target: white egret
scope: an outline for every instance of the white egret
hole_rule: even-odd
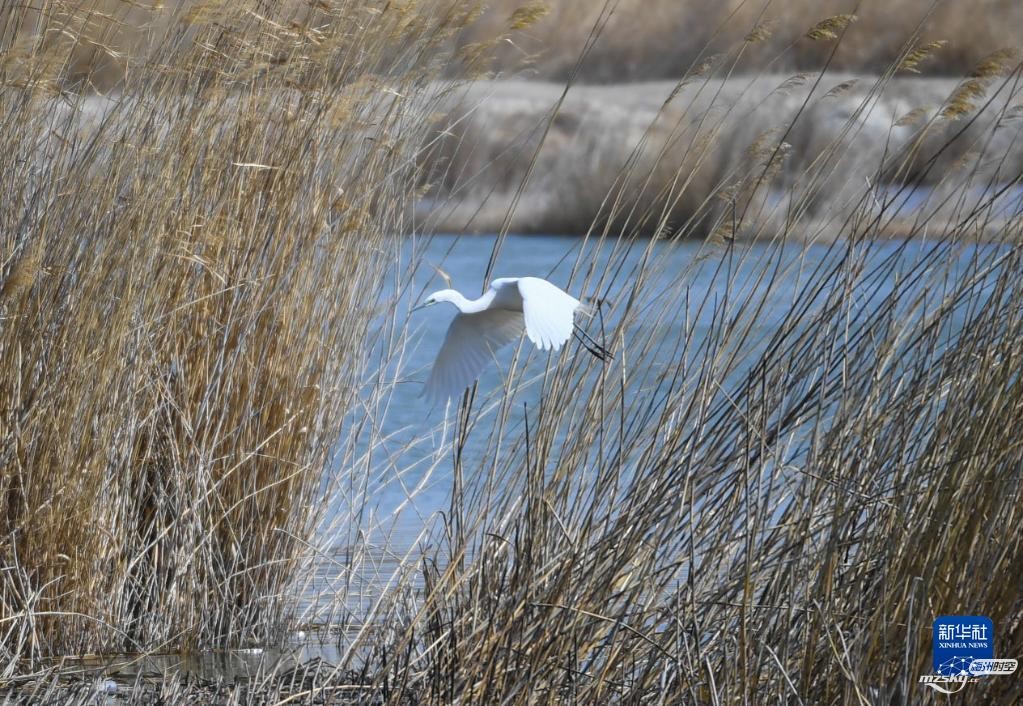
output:
[[[544,279],[534,277],[497,278],[479,299],[469,300],[456,290],[444,289],[429,295],[417,309],[443,302],[452,303],[459,311],[449,326],[443,343],[438,353],[423,394],[433,403],[461,393],[474,382],[497,350],[518,338],[524,330],[529,339],[542,351],[557,351],[571,338],[575,329],[575,313],[590,314],[589,306]],[[606,356],[605,351],[587,336],[580,333],[580,339],[592,354],[602,359]]]

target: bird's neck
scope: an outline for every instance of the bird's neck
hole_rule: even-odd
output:
[[[489,291],[482,296],[473,300],[469,300],[458,292],[457,298],[452,301],[462,313],[477,313],[483,311],[488,308],[494,297],[493,291]]]

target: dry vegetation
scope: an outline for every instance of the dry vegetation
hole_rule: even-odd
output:
[[[94,19],[90,9],[55,3],[43,14],[8,7],[1,33],[8,41],[0,76],[2,205],[0,209],[0,557],[0,661],[5,677],[47,655],[116,650],[167,650],[241,644],[273,640],[293,566],[318,519],[317,496],[328,453],[363,381],[377,300],[402,224],[415,148],[425,139],[423,115],[431,105],[424,89],[448,35],[467,20],[462,3],[398,7],[385,3],[330,6],[300,17],[256,3],[207,4],[163,19],[163,38],[150,52],[132,58],[117,100],[106,101],[75,90],[90,82],[74,68],[72,39]],[[81,43],[98,47],[104,38],[90,33]]]
[[[1011,181],[1023,171],[1023,143],[1018,132],[1021,94],[1014,82],[989,86],[1013,65],[1005,61],[980,83],[952,79],[854,76],[833,73],[731,77],[728,63],[698,80],[607,86],[574,86],[562,101],[562,87],[554,83],[510,80],[473,82],[464,91],[452,92],[426,161],[429,188],[416,210],[440,231],[496,232],[505,222],[511,202],[517,203],[509,223],[513,232],[580,234],[607,218],[606,197],[625,181],[623,196],[647,212],[667,211],[667,220],[648,218],[629,225],[650,235],[666,233],[705,237],[735,198],[769,208],[770,218],[746,219],[735,234],[745,239],[772,238],[793,211],[802,215],[788,225],[790,237],[818,237],[828,219],[854,213],[867,184],[882,191],[910,184],[935,221],[956,217],[957,200],[949,197],[972,185],[968,198],[979,201],[983,184]],[[900,237],[913,230],[919,208],[908,208],[879,223],[874,237]],[[1002,218],[993,218],[975,236],[998,240]],[[747,179],[751,160],[772,165],[752,182]],[[1001,202],[1011,204],[1019,195],[1011,190]],[[685,189],[674,188],[679,174],[684,174]]]
[[[292,589],[324,567],[342,578],[315,609],[323,636],[339,643],[338,664],[294,669],[269,663],[243,685],[161,685],[165,700],[409,703],[928,703],[917,676],[930,672],[930,625],[935,615],[982,613],[995,620],[999,654],[1023,654],[1020,523],[1023,416],[1023,218],[992,207],[1022,180],[1000,140],[1020,140],[1019,65],[1010,54],[991,55],[925,121],[940,134],[874,156],[892,191],[856,183],[839,209],[811,211],[809,206],[841,173],[849,142],[831,140],[785,184],[790,197],[778,203],[762,196],[787,154],[792,121],[748,144],[704,199],[720,206],[679,211],[707,143],[659,106],[649,128],[666,131],[651,156],[639,139],[603,196],[576,263],[570,287],[613,303],[589,328],[616,353],[609,362],[563,350],[538,382],[511,371],[505,388],[466,396],[453,414],[452,443],[426,452],[456,483],[443,524],[424,528],[436,548],[400,557],[389,586],[355,614],[346,594],[368,553],[364,522],[370,476],[389,463],[379,444],[410,328],[404,295],[420,263],[395,260],[415,189],[431,182],[417,169],[446,85],[428,80],[446,68],[453,33],[472,19],[462,3],[381,3],[323,3],[313,16],[264,3],[216,5],[213,19],[183,13],[162,19],[161,40],[126,58],[119,96],[101,103],[78,92],[95,81],[69,63],[62,15],[10,15],[2,38],[23,47],[0,68],[0,244],[0,667],[26,703],[92,696],[38,672],[47,657],[104,650],[147,651],[274,644],[289,626]],[[876,241],[921,174],[935,169],[949,149],[964,155],[941,179],[943,210],[920,209],[897,245]],[[1019,679],[993,678],[968,687],[977,701],[1010,704],[1023,700]],[[671,240],[709,232],[702,254],[680,272],[669,268]],[[357,496],[363,498],[319,537],[323,507]],[[781,294],[790,303],[781,319],[764,326],[766,301]],[[845,21],[808,29],[834,48]],[[540,385],[539,403],[523,409],[513,393]],[[891,79],[886,75],[859,102],[865,111]],[[747,230],[764,232],[755,249],[735,237]],[[998,245],[972,246],[978,233],[997,234]],[[512,18],[526,32],[536,12]],[[715,91],[715,75],[689,78]],[[483,458],[461,454],[472,438]],[[897,55],[914,59],[912,36]]]
[[[917,1],[847,5],[793,0],[774,2],[598,3],[565,1],[548,3],[497,4],[459,37],[462,44],[497,38],[490,67],[499,80],[476,81],[449,101],[428,160],[427,196],[418,209],[438,230],[488,232],[508,227],[520,232],[580,234],[607,217],[606,196],[629,174],[621,193],[642,211],[668,210],[667,230],[705,237],[732,200],[720,194],[737,194],[756,204],[784,200],[790,207],[772,209],[785,223],[745,219],[736,237],[769,238],[799,211],[801,237],[815,234],[838,207],[851,216],[865,183],[880,189],[912,183],[929,187],[928,205],[940,217],[950,217],[966,179],[976,184],[1012,180],[1023,168],[1023,145],[1017,133],[1021,101],[1016,80],[1004,81],[1020,57],[1015,27],[1023,25],[1023,5],[993,1],[981,8],[960,3]],[[915,212],[884,220],[878,237],[903,236],[913,231]],[[738,187],[753,159],[771,161],[755,181],[755,194]],[[608,85],[575,85],[565,97],[561,83],[535,80],[571,78],[576,82],[613,82]],[[998,226],[988,221],[977,237],[998,238]],[[648,234],[661,234],[656,218],[637,224]],[[529,27],[515,33],[506,27],[529,20]],[[684,174],[685,189],[677,190],[678,174]]]
[[[714,55],[728,51],[737,43],[747,43],[737,71],[751,73],[815,70],[828,60],[832,70],[851,73],[879,74],[898,61],[908,37],[918,37],[916,49],[929,48],[913,68],[924,75],[960,76],[996,48],[1018,45],[1023,19],[1023,5],[1013,0],[861,0],[645,0],[491,0],[448,42],[459,58],[444,68],[449,76],[483,71],[562,81],[571,75],[597,21],[602,24],[601,39],[579,69],[578,78],[586,81],[609,82],[672,79]],[[83,3],[31,1],[10,8],[48,8],[58,23],[47,36],[47,43],[71,49],[67,76],[91,81],[99,89],[115,88],[129,66],[128,58],[157,44],[176,26],[168,17],[183,16],[210,22],[232,5],[221,0],[169,0],[163,1],[93,0]],[[856,14],[838,48],[812,40],[812,24],[837,15]],[[301,19],[318,3],[289,0],[267,4],[282,9],[282,17]],[[334,1],[325,6],[354,7],[356,3]],[[370,18],[365,14],[352,18],[357,26]],[[35,22],[34,11],[29,10],[28,22]],[[410,3],[395,2],[396,9]]]
[[[594,26],[610,5],[615,11],[606,18],[601,40],[591,52],[578,75],[584,80],[603,82],[672,79],[716,53],[727,52],[735,43],[750,40],[737,70],[744,73],[816,70],[827,60],[833,70],[852,73],[880,74],[898,60],[908,37],[919,35],[919,47],[942,41],[943,45],[915,68],[923,74],[959,76],[998,47],[1018,45],[1023,19],[1023,6],[1015,0],[981,0],[975,3],[958,0],[851,0],[620,0],[606,4],[601,0],[548,0],[544,2],[496,0],[480,20],[460,35],[459,43],[472,43],[507,34],[508,19],[521,6],[546,9],[526,32],[514,35],[498,46],[490,69],[504,74],[527,66],[531,77],[561,80],[570,76]],[[856,14],[839,47],[814,42],[813,24],[841,14]]]

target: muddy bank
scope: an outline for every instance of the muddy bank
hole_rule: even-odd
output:
[[[421,223],[441,230],[483,232],[499,230],[514,203],[509,229],[519,232],[584,233],[595,222],[612,230],[669,233],[700,237],[721,226],[725,212],[741,237],[769,237],[784,223],[820,224],[847,218],[863,209],[883,212],[878,235],[899,235],[925,211],[936,222],[946,222],[982,202],[991,191],[1017,180],[1023,170],[1021,97],[1010,86],[992,81],[987,96],[972,99],[978,109],[953,116],[950,107],[960,83],[954,79],[912,78],[881,82],[877,77],[777,75],[678,86],[671,82],[572,87],[556,115],[553,110],[564,89],[560,84],[519,81],[480,82],[450,89],[447,114],[439,120],[428,158],[424,197],[416,210]],[[1011,213],[1019,191],[1007,190],[991,222]],[[905,196],[912,209],[887,200]],[[615,200],[630,207],[616,209]]]

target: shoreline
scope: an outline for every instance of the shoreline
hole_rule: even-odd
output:
[[[770,239],[797,211],[807,233],[830,220],[843,221],[860,208],[878,203],[877,193],[904,183],[913,186],[915,200],[933,208],[931,227],[956,220],[956,210],[937,203],[969,183],[973,190],[1023,172],[1023,140],[1013,139],[1023,121],[1014,129],[1001,129],[978,155],[974,147],[1011,98],[998,100],[973,120],[939,118],[940,109],[960,82],[949,78],[895,78],[880,86],[878,76],[825,75],[815,87],[816,76],[778,74],[689,84],[676,92],[676,82],[572,86],[544,136],[548,119],[564,88],[561,84],[516,80],[482,81],[447,88],[447,112],[439,119],[426,160],[425,196],[416,203],[415,222],[435,231],[484,233],[499,231],[507,220],[511,233],[584,234],[594,222],[611,230],[636,228],[647,235],[706,237],[723,211],[722,196],[746,172],[761,169],[764,153],[780,148],[782,157],[748,201],[756,215],[733,235],[741,239]],[[665,216],[639,223],[630,214],[609,214],[608,194]],[[899,237],[912,230],[918,214],[901,212],[877,237]]]
[[[565,88],[559,83],[511,79],[435,83],[429,91],[436,106],[431,134],[419,155],[419,196],[404,210],[415,231],[483,234],[507,229],[522,234],[582,235],[589,231],[664,237],[704,238],[713,234],[731,203],[722,196],[746,189],[740,208],[749,216],[728,236],[743,240],[769,240],[784,228],[790,236],[809,241],[819,231],[875,209],[886,192],[906,185],[915,201],[928,209],[928,231],[955,225],[970,204],[943,204],[966,189],[982,195],[971,207],[983,207],[983,189],[998,188],[1023,173],[1023,120],[1013,119],[1017,96],[996,96],[983,112],[956,120],[940,117],[942,107],[960,84],[956,78],[896,77],[882,84],[878,76],[775,74],[694,82],[679,88],[677,82],[659,81],[624,84],[581,84],[570,87],[558,113],[549,119]],[[87,97],[79,114],[65,117],[83,137],[100,124],[117,97]],[[884,213],[891,220],[872,237],[899,238],[920,230],[919,210]],[[997,210],[1018,215],[1022,210],[1018,188],[994,205]],[[976,240],[995,239],[1006,223],[998,218],[984,223]],[[630,204],[630,211],[614,210],[614,201]],[[283,95],[279,110],[285,111],[290,98]]]

